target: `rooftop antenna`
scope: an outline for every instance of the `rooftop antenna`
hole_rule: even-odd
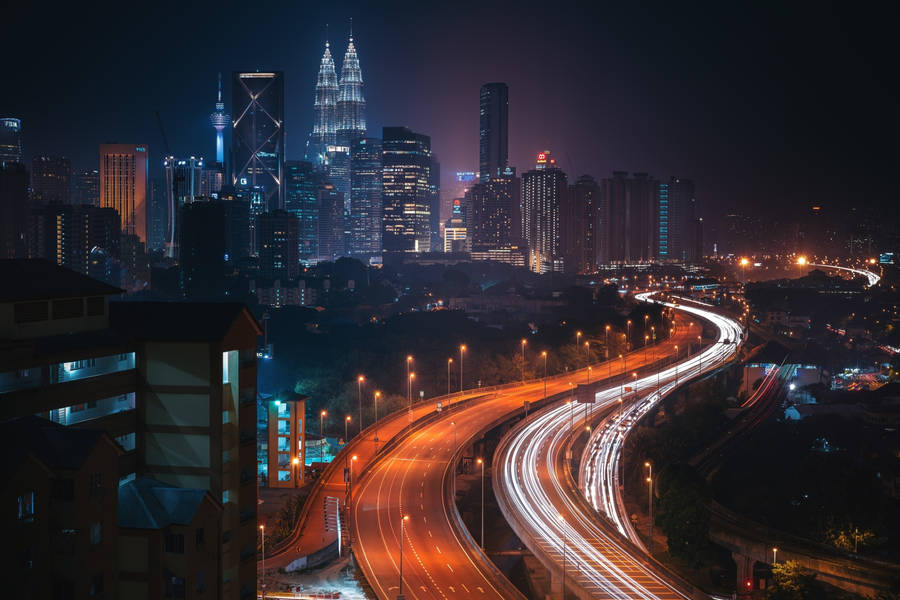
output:
[[[329,40],[328,25],[326,22],[325,26],[326,32],[326,48],[330,47],[329,46]]]
[[[350,20],[350,40],[352,43],[353,39],[353,19],[351,15]]]

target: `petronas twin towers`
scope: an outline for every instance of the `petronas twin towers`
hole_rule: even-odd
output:
[[[320,167],[327,165],[330,161],[329,154],[336,151],[334,147],[347,148],[354,139],[364,137],[366,132],[365,109],[365,100],[363,94],[363,81],[359,61],[351,32],[342,65],[340,82],[335,69],[335,63],[330,50],[330,44],[326,41],[325,50],[320,63],[316,87],[314,126],[309,138],[306,155],[307,160]]]

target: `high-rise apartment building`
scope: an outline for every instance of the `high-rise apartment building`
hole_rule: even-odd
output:
[[[470,241],[473,252],[483,252],[508,247],[515,242],[514,226],[520,197],[520,182],[513,168],[507,167],[502,173],[472,187],[466,192],[465,200]]]
[[[74,271],[114,285],[120,285],[119,262],[121,248],[121,233],[118,215],[114,209],[84,205],[48,204],[33,209],[29,236],[30,256],[43,258]]]
[[[210,116],[210,121],[216,132],[216,162],[220,164],[224,164],[224,130],[229,124],[231,117],[225,112],[224,103],[222,97],[222,76],[219,72],[218,79],[218,93],[214,111]]]
[[[380,139],[362,137],[355,140],[351,145],[351,196],[349,216],[349,228],[348,251],[350,255],[360,257],[373,256],[381,253],[382,192],[382,145]]]
[[[644,173],[635,173],[630,179],[626,172],[617,171],[613,173],[613,177],[603,179],[600,184],[601,206],[601,219],[605,221],[601,238],[600,262],[628,263],[649,261],[655,259],[659,232],[657,221],[658,181]]]
[[[22,140],[22,127],[21,120],[17,118],[0,118],[0,165],[7,163],[19,163],[24,164],[24,156]]]
[[[245,190],[248,196],[258,196],[257,202],[263,205],[261,212],[281,208],[283,200],[281,183],[284,158],[284,77],[281,71],[264,72],[234,72],[232,87],[232,108],[234,112],[232,136],[232,185],[238,190]]]
[[[430,137],[416,133],[405,127],[384,127],[382,139],[383,153],[383,190],[382,249],[386,252],[429,252],[431,240],[430,192],[431,146]]]
[[[317,195],[321,178],[321,174],[315,171],[312,163],[308,161],[287,161],[285,165],[285,178],[284,182],[285,196],[285,210],[297,217],[299,224],[298,237],[299,255],[300,259],[305,261],[314,260],[318,255],[318,199]]]
[[[690,262],[699,258],[696,252],[697,227],[696,222],[696,202],[694,194],[694,186],[691,180],[671,177],[669,182],[659,182],[657,201],[657,238],[658,258],[663,261]]]
[[[80,171],[75,175],[73,204],[100,206],[100,177],[98,169],[90,169]]]
[[[199,195],[208,198],[213,198],[218,197],[219,192],[225,184],[225,172],[223,163],[216,162],[211,164],[207,163],[203,165],[201,172],[200,189]]]
[[[598,234],[600,230],[600,189],[595,179],[588,175],[582,175],[573,185],[569,186],[569,195],[562,214],[563,228],[563,242],[566,270],[573,273],[588,274],[596,271],[598,256]]]
[[[143,244],[148,243],[148,176],[149,170],[148,149],[146,145],[119,144],[101,144],[100,149],[100,206],[115,209],[119,215],[123,234],[134,236]]]
[[[327,157],[328,147],[337,145],[336,129],[337,125],[337,105],[339,94],[338,81],[333,58],[330,51],[330,44],[326,40],[325,48],[320,64],[315,91],[315,100],[314,109],[315,113],[313,129],[307,142],[306,159],[319,169],[324,169],[328,161]]]
[[[567,176],[556,164],[549,151],[543,151],[538,154],[536,168],[526,172],[522,178],[522,232],[529,251],[528,266],[532,271],[542,273],[554,271],[562,271],[564,264],[560,239],[561,233],[561,210],[567,195]]]
[[[69,204],[71,200],[72,178],[71,162],[67,157],[35,156],[32,163],[32,185],[35,202],[39,204]]]
[[[480,89],[479,149],[479,177],[482,183],[493,177],[499,176],[508,165],[508,88],[506,83],[486,83]]]
[[[283,281],[296,279],[300,272],[299,247],[299,220],[295,215],[284,210],[276,210],[259,216],[258,223],[258,230],[260,238],[259,249],[259,265],[261,277],[268,280],[279,279]]]
[[[216,572],[205,572],[205,577],[218,579],[219,598],[234,600],[254,597],[257,590],[256,541],[258,537],[256,461],[257,339],[262,331],[246,306],[233,303],[109,302],[122,291],[42,260],[0,261],[0,279],[11,283],[0,295],[0,311],[18,317],[0,322],[0,339],[10,351],[0,358],[0,420],[37,414],[62,426],[105,431],[124,451],[103,479],[87,479],[88,488],[103,487],[95,499],[111,499],[108,491],[135,478],[149,477],[173,487],[208,490],[220,508],[220,530],[208,530],[203,539],[185,540],[185,544],[202,541],[220,561]],[[76,539],[67,515],[54,511],[53,529],[25,531],[32,545]],[[181,563],[167,576],[195,589],[201,581],[192,565]],[[104,597],[153,597],[147,593],[139,594],[137,581],[126,594],[115,590],[111,581]],[[97,541],[116,534],[105,522],[94,535]],[[72,562],[80,568],[91,568],[96,557],[84,557]],[[86,586],[84,594],[62,589],[60,596],[89,597]],[[116,510],[105,510],[104,515],[115,519]],[[94,515],[94,509],[78,512]]]

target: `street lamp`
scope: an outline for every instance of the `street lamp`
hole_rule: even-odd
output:
[[[411,364],[414,360],[412,355],[408,355],[406,358],[407,374],[407,379],[408,381],[411,373]]]
[[[481,547],[484,551],[484,462],[482,458],[478,458],[476,462],[481,466]]]
[[[379,440],[378,439],[377,425],[378,421],[378,414],[377,410],[378,406],[378,400],[381,395],[381,392],[376,390],[374,393],[374,416],[375,422],[374,441],[376,444]]]
[[[648,501],[649,525],[649,541],[648,552],[652,557],[653,529],[653,491],[652,464],[649,462],[645,462],[645,467],[649,469],[649,474],[646,480],[648,483]]]
[[[352,509],[353,491],[353,465],[358,458],[357,455],[353,455],[350,460],[349,464],[348,481],[349,486],[348,493],[348,501],[347,503],[348,515]],[[348,517],[348,547],[352,547],[352,538],[351,521]]]
[[[362,409],[361,392],[361,387],[365,380],[365,378],[363,375],[359,375],[357,380],[358,386],[358,393],[359,415],[359,432],[361,433],[362,429],[363,419]]]
[[[588,366],[587,369],[587,383],[590,384],[590,378],[592,370],[592,366]]]
[[[321,439],[320,444],[320,462],[324,462],[324,444],[325,440],[324,433],[324,418],[327,414],[327,411],[323,410],[320,413],[320,435]]]
[[[291,462],[293,467],[295,471],[294,478],[294,488],[298,487],[299,471],[299,466],[300,460],[297,456],[293,457]]]
[[[629,320],[627,320],[627,325],[626,346],[626,352],[629,348],[631,339],[631,330],[632,322],[629,318]]]
[[[543,380],[544,394],[545,398],[547,394],[547,362],[548,354],[545,349],[541,354],[544,359],[544,376]]]
[[[525,378],[525,348],[527,344],[527,340],[523,338],[521,341],[522,366],[522,381],[524,384]]]
[[[585,353],[585,365],[589,364],[590,362],[590,343],[591,342],[587,341],[584,343]]]
[[[609,346],[608,342],[610,327],[611,326],[607,324],[605,327],[605,359],[609,361]]]
[[[777,554],[778,550],[777,546],[772,548],[773,552],[773,564],[777,564]]]
[[[463,371],[464,367],[464,354],[466,350],[466,345],[462,344],[459,349],[460,357],[460,394],[462,394],[464,387],[464,375]]]
[[[350,414],[345,417],[345,446],[348,442],[348,428],[352,418],[351,418]]]
[[[742,282],[746,282],[745,273],[745,269],[748,264],[749,264],[749,260],[745,257],[740,259],[740,263],[742,276]]]
[[[447,365],[447,394],[449,398],[451,391],[451,367],[453,360],[452,358],[448,358]]]
[[[649,315],[647,314],[644,315],[644,319],[643,330],[644,334],[646,334],[649,318]]]
[[[261,533],[260,532],[262,551],[262,565],[261,563],[262,571],[262,581],[261,585],[262,591],[262,596],[263,600],[265,600],[265,586],[266,588],[265,579],[265,526],[260,524],[259,528]]]
[[[409,521],[409,515],[403,515],[400,525],[400,550],[399,573],[400,577],[399,584],[399,590],[398,599],[403,597],[402,589],[403,591],[403,557],[404,535],[404,526],[407,521]]]
[[[413,372],[409,374],[408,383],[408,409],[410,418],[412,417],[411,402],[411,388],[412,382],[415,378],[415,373]]]

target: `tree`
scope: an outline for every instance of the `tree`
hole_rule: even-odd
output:
[[[804,600],[812,597],[812,583],[814,576],[807,573],[797,561],[788,560],[772,566],[773,585],[768,589],[767,598],[774,600]]]
[[[670,554],[681,558],[698,567],[702,563],[709,545],[709,512],[708,507],[709,495],[704,481],[690,466],[683,464],[674,464],[664,470],[658,480],[660,494],[657,521],[666,536]]]

